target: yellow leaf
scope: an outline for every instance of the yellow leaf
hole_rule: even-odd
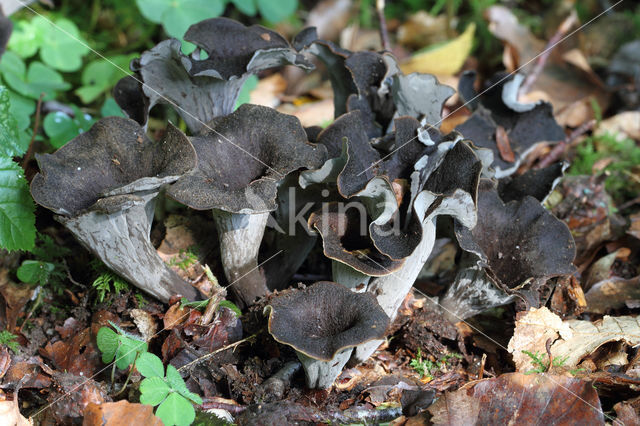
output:
[[[406,74],[416,72],[440,75],[452,75],[459,71],[471,51],[473,42],[473,38],[475,31],[475,24],[471,23],[461,35],[454,39],[440,46],[422,53],[418,53],[413,56],[406,62],[400,66],[401,70]]]

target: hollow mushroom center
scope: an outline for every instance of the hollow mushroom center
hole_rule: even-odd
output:
[[[311,339],[323,339],[337,336],[353,327],[357,324],[359,318],[354,309],[344,306],[342,306],[338,309],[320,305],[314,307],[311,312],[305,312],[307,319],[304,325],[303,333]]]

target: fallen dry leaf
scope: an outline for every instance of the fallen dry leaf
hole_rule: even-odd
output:
[[[604,417],[596,390],[589,382],[565,376],[545,374],[526,375],[521,373],[507,373],[493,379],[487,379],[469,383],[455,392],[447,393],[428,409],[432,416],[432,422],[436,425],[503,424],[561,424],[604,425]]]
[[[507,8],[503,6],[491,6],[485,13],[486,18],[489,22],[489,30],[499,39],[511,46],[517,53],[518,63],[512,65],[516,68],[532,60],[544,47],[544,42],[534,37],[527,27],[519,23],[517,17]],[[523,71],[528,72],[534,63],[529,63]]]
[[[442,45],[422,53],[418,53],[414,55],[406,62],[400,65],[401,70],[406,74],[417,72],[434,74],[439,75],[452,75],[456,73],[460,70],[471,51],[475,29],[475,24],[471,23],[460,36]]]
[[[549,339],[556,340],[560,334],[564,338],[570,338],[572,333],[568,325],[564,324],[559,316],[553,313],[546,306],[539,309],[532,308],[527,312],[516,320],[514,334],[508,345],[508,350],[512,355],[517,371],[525,372],[531,370],[535,367],[530,356],[522,352],[526,350],[532,353],[538,352],[544,354],[546,342]]]
[[[501,157],[504,161],[512,163],[515,161],[515,155],[510,145],[509,137],[504,127],[498,125],[496,129],[496,133],[495,137],[497,146]]]
[[[34,424],[31,421],[22,416],[19,410],[18,400],[16,394],[14,394],[14,401],[0,401],[0,426],[29,426]]]
[[[639,317],[624,316],[618,317],[605,316],[600,320],[594,322],[578,320],[571,320],[564,322],[570,327],[573,334],[571,338],[558,340],[551,347],[551,352],[554,358],[560,357],[566,359],[562,366],[569,368],[576,366],[584,357],[591,354],[604,344],[610,342],[621,341],[634,346],[640,344],[640,328]]]
[[[162,421],[153,414],[153,406],[135,403],[130,403],[125,400],[112,403],[104,403],[100,404],[90,403],[86,406],[84,413],[83,426],[115,426],[127,424],[132,425],[136,425],[163,426]]]
[[[148,312],[144,310],[140,309],[131,309],[130,313],[133,318],[136,325],[142,336],[147,343],[154,337],[157,329],[157,324],[155,320],[152,315]]]
[[[604,120],[599,125],[596,134],[600,135],[604,133],[621,134],[624,138],[624,136],[640,141],[640,111],[626,111]]]
[[[628,279],[617,277],[608,278],[593,285],[585,295],[587,302],[587,312],[603,314],[610,309],[618,309],[623,307],[629,302],[637,302],[640,298],[640,275],[634,278]]]

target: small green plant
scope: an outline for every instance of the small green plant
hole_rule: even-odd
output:
[[[204,310],[209,303],[209,299],[201,301],[188,301],[184,296],[181,300],[181,307],[189,307],[200,310]],[[238,317],[242,316],[242,311],[232,302],[227,300],[223,300],[219,302],[218,309],[224,307],[229,309],[233,311]]]
[[[549,361],[545,361],[546,355],[538,352],[533,353],[526,350],[522,350],[522,352],[531,358],[532,362],[535,366],[535,368],[524,373],[528,375],[529,374],[542,373],[549,371],[550,367],[558,368],[563,366],[568,358],[568,356],[564,357],[553,358],[551,364]]]
[[[110,321],[109,324],[117,331],[105,326],[100,328],[97,334],[97,345],[102,354],[102,361],[109,364],[115,360],[114,366],[123,370],[134,363],[139,354],[147,351],[148,347],[146,342],[137,337],[126,332]]]
[[[10,349],[16,354],[18,354],[20,346],[16,340],[17,336],[6,330],[2,330],[0,333],[0,345],[5,345]]]
[[[638,177],[638,170],[640,166],[640,147],[631,139],[609,133],[605,133],[589,137],[576,148],[576,154],[568,174],[576,175],[585,174],[590,176],[597,161],[607,161],[605,166],[598,173],[607,175],[604,186],[615,201],[623,201],[635,197],[640,189],[640,181]]]
[[[29,147],[19,139],[17,122],[10,110],[10,99],[8,90],[0,85],[0,247],[9,250],[30,250],[34,247],[36,230],[35,225],[34,205],[30,195],[28,185],[20,165],[13,161],[13,157],[23,156]]]
[[[431,374],[431,370],[435,368],[435,363],[427,359],[423,359],[421,350],[419,347],[418,349],[416,357],[411,360],[410,365],[420,376],[421,378],[427,376],[425,377],[434,378]]]
[[[101,304],[104,300],[108,293],[114,293],[117,295],[124,291],[128,290],[130,288],[128,282],[118,275],[111,271],[101,262],[94,259],[90,264],[93,270],[98,274],[97,278],[93,281],[92,286],[97,292],[96,301]]]
[[[462,359],[462,355],[454,352],[445,354],[442,358],[435,362],[427,359],[423,359],[421,350],[419,347],[416,357],[411,360],[410,365],[421,377],[425,377],[433,378],[433,372],[444,369],[449,363],[451,359],[455,358],[458,359]]]
[[[189,425],[195,420],[195,410],[192,404],[203,404],[200,396],[188,390],[184,381],[175,367],[171,365],[167,366],[166,373],[161,359],[153,354],[144,351],[136,361],[136,368],[145,378],[140,384],[140,403],[158,407],[155,413],[166,425]]]
[[[195,264],[198,260],[198,256],[196,248],[192,246],[186,249],[181,249],[178,255],[170,260],[168,264],[171,266],[175,266],[183,270],[187,270],[191,266]]]
[[[16,272],[18,279],[25,283],[46,286],[58,295],[64,291],[66,278],[65,267],[63,259],[71,253],[69,249],[62,247],[55,243],[53,239],[47,235],[38,233],[35,246],[31,251],[35,259],[31,260],[24,260]]]

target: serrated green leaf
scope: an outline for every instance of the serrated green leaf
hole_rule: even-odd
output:
[[[45,64],[51,67],[61,71],[69,72],[78,70],[82,65],[82,57],[89,52],[86,41],[83,40],[76,25],[71,21],[65,18],[58,19],[54,22],[50,22],[43,17],[38,16],[33,19],[32,24],[40,28],[44,35],[40,50],[40,57]]]
[[[171,393],[159,406],[155,413],[163,422],[165,426],[176,425],[180,426],[185,425],[189,425],[195,420],[195,410],[192,404],[186,399],[178,393]]]
[[[118,334],[113,331],[108,327],[104,326],[99,329],[96,338],[97,345],[102,354],[102,359],[103,363],[110,363],[114,358],[116,354],[119,344]]]
[[[35,260],[24,260],[16,272],[18,279],[25,283],[45,285],[48,281],[51,274],[55,270],[55,265],[51,263]]]
[[[239,11],[246,15],[251,16],[255,16],[257,12],[257,9],[255,0],[231,0],[231,1]]]
[[[29,192],[28,184],[23,176],[23,172],[19,165],[13,162],[11,158],[0,158],[0,247],[10,250],[30,250],[34,247],[36,231],[35,226],[34,204]]]
[[[141,394],[140,399],[140,403],[155,406],[164,401],[170,391],[169,385],[160,377],[148,377],[141,381],[139,390],[140,389]]]
[[[298,6],[298,0],[256,0],[258,9],[263,18],[272,23],[277,23],[292,15],[296,10]]]
[[[10,103],[9,92],[7,88],[0,86],[0,155],[7,157],[19,156],[25,153],[19,142],[17,122],[10,111]]]
[[[145,377],[164,377],[164,367],[162,362],[160,358],[153,354],[146,352],[141,354],[136,362],[136,367],[141,374]]]

